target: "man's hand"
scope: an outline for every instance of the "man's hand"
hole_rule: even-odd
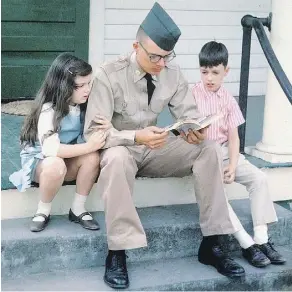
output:
[[[235,177],[235,172],[236,168],[229,164],[228,166],[224,167],[223,171],[224,175],[224,183],[229,184],[230,184],[234,181]]]
[[[202,142],[206,137],[206,128],[205,128],[198,131],[194,131],[190,129],[189,128],[189,133],[188,131],[187,136],[183,131],[181,132],[180,133],[181,137],[186,141],[191,144],[198,144]]]
[[[136,132],[135,139],[136,143],[139,144],[145,145],[152,149],[159,148],[160,148],[165,145],[167,139],[168,133],[169,132],[165,132],[165,130],[155,126],[151,126],[145,128],[141,130],[137,130]]]

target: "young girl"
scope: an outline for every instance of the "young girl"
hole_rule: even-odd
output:
[[[111,125],[104,117],[96,117],[98,131],[93,134],[86,143],[83,138],[83,131],[85,112],[88,98],[91,87],[91,81],[92,67],[87,63],[68,53],[63,53],[54,60],[37,95],[35,105],[30,115],[26,120],[20,134],[20,141],[23,148],[20,154],[22,166],[21,170],[12,174],[9,179],[21,193],[31,186],[31,181],[39,183],[40,197],[37,211],[31,222],[30,230],[34,232],[43,230],[49,222],[52,201],[64,181],[76,180],[76,191],[73,203],[69,213],[69,220],[81,224],[85,229],[96,230],[100,228],[90,213],[86,211],[84,205],[88,195],[99,173],[99,155],[97,151],[105,145],[106,131]]]

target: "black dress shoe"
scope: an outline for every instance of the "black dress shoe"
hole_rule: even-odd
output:
[[[100,227],[97,221],[93,219],[93,217],[92,216],[89,212],[85,212],[77,216],[73,213],[71,209],[69,211],[69,220],[73,222],[78,223],[83,227],[86,229],[93,230],[99,230],[100,228]],[[91,216],[92,219],[90,220],[85,220],[81,219],[86,215],[87,215]]]
[[[237,263],[231,258],[224,253],[218,241],[218,237],[212,236],[208,237],[204,237],[199,249],[198,258],[199,262],[206,265],[211,265],[217,269],[217,271],[223,275],[230,277],[241,277],[245,275],[245,269]]]
[[[129,286],[129,282],[127,269],[126,262],[126,255],[124,250],[116,251],[109,250],[108,257],[107,255],[106,262],[106,266],[104,278],[104,282],[109,286],[112,288],[117,289],[124,289],[128,287]]]
[[[268,243],[263,244],[259,245],[256,246],[265,254],[272,264],[283,264],[287,261],[286,260],[279,252],[277,252],[273,246],[273,242],[272,244],[269,240]]]
[[[38,213],[34,215],[33,219],[40,216],[44,218],[46,220],[42,221],[34,221],[32,220],[30,224],[30,230],[33,232],[38,232],[44,230],[48,223],[50,219],[50,215],[48,216],[42,213]]]
[[[252,265],[259,268],[264,267],[265,267],[271,263],[271,262],[267,256],[254,244],[255,245],[253,245],[246,249],[242,249],[242,254],[245,259]]]

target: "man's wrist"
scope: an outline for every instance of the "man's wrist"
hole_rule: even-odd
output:
[[[139,130],[136,130],[134,136],[134,142],[135,144],[139,144]]]

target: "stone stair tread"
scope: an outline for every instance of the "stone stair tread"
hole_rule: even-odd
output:
[[[74,223],[69,222],[67,216],[52,216],[52,221],[44,231],[37,233],[30,232],[28,227],[31,218],[2,220],[1,258],[2,276],[7,279],[33,274],[46,272],[88,268],[103,265],[107,251],[106,233],[104,227],[104,212],[95,212],[95,216],[101,224],[101,231],[89,231]],[[196,255],[202,238],[198,216],[198,207],[194,204],[187,205],[173,205],[157,207],[142,208],[138,210],[147,235],[148,247],[128,251],[128,263],[154,260],[187,257]],[[279,221],[275,224],[270,224],[269,233],[277,246],[282,246],[292,244],[292,229],[288,227],[292,225],[292,212],[276,204],[275,205]],[[247,231],[252,235],[252,223],[248,199],[230,201],[233,207]],[[232,236],[224,238],[223,245],[232,251],[239,250],[239,246]]]
[[[7,219],[1,221],[2,228],[1,233],[2,241],[33,239],[39,239],[58,236],[62,238],[79,236],[81,237],[88,236],[93,237],[105,235],[105,227],[104,212],[92,212],[93,216],[97,219],[100,224],[101,228],[99,231],[89,231],[76,224],[74,224],[68,220],[68,215],[57,215],[51,216],[51,221],[45,230],[41,232],[35,233],[30,232],[29,227],[31,218]],[[153,207],[139,208],[138,211],[140,218],[145,229],[171,226],[173,227],[186,225],[184,226],[186,227],[191,225],[199,228],[199,212],[197,204],[183,204],[179,205],[173,205]],[[242,199],[238,200],[232,200],[230,203],[239,218],[243,224],[251,221],[250,204],[249,199]],[[274,203],[279,220],[292,217],[292,212]]]
[[[271,265],[261,269],[250,266],[238,253],[234,254],[234,258],[245,268],[246,274],[245,278],[235,279],[231,279],[221,275],[213,267],[203,265],[198,262],[197,257],[190,257],[133,263],[129,263],[128,267],[131,284],[129,290],[205,290],[209,291],[244,290],[292,290],[292,253],[291,246],[284,246],[277,249],[284,254],[287,260],[286,265]],[[103,291],[112,290],[104,284],[103,280],[104,270],[104,266],[91,268],[68,271],[52,271],[47,273],[30,275],[8,280],[2,279],[2,291]]]

